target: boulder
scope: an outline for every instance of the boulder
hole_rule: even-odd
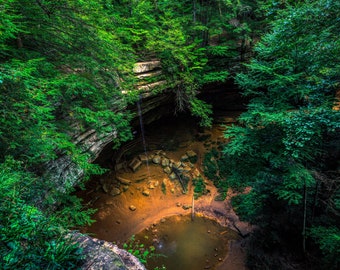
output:
[[[200,171],[196,168],[195,168],[192,173],[193,177],[196,178],[200,177],[201,175]]]
[[[173,171],[169,176],[169,177],[171,180],[175,180],[177,177],[175,173]]]
[[[148,188],[150,189],[154,189],[155,187],[153,183],[152,182],[148,184]]]
[[[133,170],[131,171],[136,172],[138,169],[142,164],[141,160],[135,157],[129,164],[129,167]]]
[[[104,192],[107,193],[109,193],[111,188],[110,186],[111,185],[107,183],[103,183],[102,187]]]
[[[117,171],[125,169],[127,166],[126,162],[121,162],[115,165],[115,171]]]
[[[179,162],[174,162],[172,165],[173,168],[177,168],[177,169],[181,167],[182,164],[181,161],[177,161]]]
[[[181,207],[185,210],[189,210],[188,209],[192,208],[192,206],[188,204],[185,204]]]
[[[148,163],[151,159],[151,157],[145,154],[141,154],[140,156],[139,154],[139,159],[140,159],[142,163]]]
[[[166,153],[162,150],[158,150],[154,153],[157,155],[164,156],[166,156]]]
[[[193,157],[197,156],[196,152],[195,152],[192,150],[188,150],[186,153],[186,154],[189,158],[192,157]]]
[[[160,164],[161,160],[161,156],[159,155],[155,155],[152,160],[152,162],[156,164]]]
[[[68,238],[75,242],[79,244],[80,248],[82,248],[84,257],[82,261],[82,265],[79,266],[79,269],[94,270],[102,269],[113,270],[146,270],[143,264],[134,256],[126,251],[119,248],[115,245],[110,242],[105,241],[90,237],[86,235],[74,232],[68,235]]]
[[[185,169],[181,166],[175,169],[180,173],[182,173],[184,170]]]
[[[185,164],[182,170],[184,174],[185,173],[189,173],[192,169],[192,167],[191,167],[186,164]]]
[[[169,159],[164,157],[163,159],[162,157],[161,163],[162,167],[168,167],[170,164],[170,160]]]
[[[149,195],[150,197],[150,191],[149,191],[145,189],[145,190],[142,191],[142,193],[143,195],[148,197]]]
[[[171,169],[170,167],[165,167],[163,170],[165,173],[170,174],[172,170]]]
[[[124,185],[130,185],[131,184],[131,180],[123,178],[123,177],[118,176],[116,177],[119,182]]]
[[[113,190],[110,191],[110,195],[115,196],[120,195],[118,194],[122,194],[121,193],[120,189],[119,189],[115,187],[111,189]]]
[[[132,205],[130,205],[129,208],[131,211],[135,211],[136,210],[136,206]]]

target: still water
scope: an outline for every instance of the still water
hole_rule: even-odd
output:
[[[151,269],[164,265],[167,270],[190,270],[213,269],[226,257],[228,250],[228,242],[238,237],[235,232],[227,228],[220,226],[216,221],[202,217],[195,217],[192,222],[190,214],[183,216],[173,216],[162,220],[162,221],[147,228],[140,233],[136,235],[136,241],[143,243],[146,247],[155,246],[155,254],[161,254],[160,256],[156,256],[148,260],[147,269]]]

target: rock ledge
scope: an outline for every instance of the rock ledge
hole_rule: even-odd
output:
[[[106,270],[146,270],[143,264],[134,256],[126,251],[122,249],[118,248],[118,246],[106,241],[93,238],[83,234],[77,233],[72,233],[71,237],[77,242],[79,243],[81,248],[83,248],[83,254],[85,255],[84,262],[80,269],[93,270],[99,270],[97,269]]]

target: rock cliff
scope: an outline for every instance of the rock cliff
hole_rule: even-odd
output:
[[[165,80],[162,80],[161,73],[162,75],[160,61],[156,60],[151,61],[136,63],[134,70],[136,76],[139,80],[136,90],[140,93],[140,99],[143,117],[145,124],[150,123],[160,118],[165,114],[169,113],[169,106],[171,103],[172,97],[171,92],[166,90]],[[111,126],[110,131],[100,135],[93,129],[81,130],[77,124],[78,123],[73,123],[71,128],[72,132],[72,139],[79,149],[90,155],[89,162],[92,162],[97,159],[99,155],[105,147],[110,146],[110,144],[117,136],[117,132],[114,126]],[[69,187],[75,186],[84,175],[83,170],[73,162],[71,157],[61,154],[58,158],[50,162],[46,166],[46,171],[44,176],[53,178],[56,185],[61,190],[65,190]],[[138,125],[138,118],[137,105],[126,108],[133,112],[135,117],[132,121],[132,125]],[[161,95],[152,95],[150,91],[160,86],[163,90]]]

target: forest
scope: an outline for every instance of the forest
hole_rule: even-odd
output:
[[[117,135],[113,142],[115,149],[133,137],[131,126],[132,112],[126,108],[139,99],[133,68],[136,62],[160,59],[163,73],[159,76],[168,83],[152,90],[156,96],[169,89],[176,97],[176,112],[187,111],[200,119],[201,126],[209,126],[212,122],[212,107],[198,96],[199,90],[208,85],[222,85],[228,81],[233,81],[248,101],[246,110],[238,119],[238,124],[227,129],[225,136],[231,141],[224,146],[222,158],[218,160],[223,185],[239,191],[251,186],[251,192],[234,197],[233,206],[242,220],[249,222],[258,228],[250,237],[247,259],[248,269],[340,269],[340,233],[340,108],[338,103],[340,84],[340,2],[335,0],[73,0],[0,0],[0,251],[0,269],[78,269],[82,259],[82,250],[67,237],[68,232],[92,222],[91,215],[95,210],[84,208],[80,199],[73,194],[75,187],[71,184],[59,189],[51,176],[45,174],[47,164],[65,154],[85,172],[80,187],[92,176],[104,173],[105,169],[90,161],[90,154],[76,144],[71,136],[74,122],[80,131],[91,127],[101,135],[114,130]]]

